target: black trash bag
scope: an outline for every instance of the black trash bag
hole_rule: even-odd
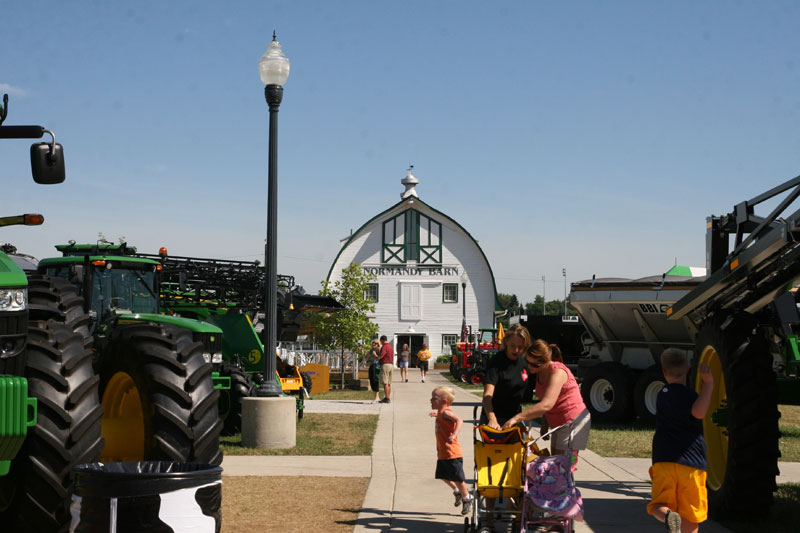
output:
[[[197,533],[219,533],[221,526],[221,467],[205,464],[162,461],[146,461],[142,462],[92,463],[75,466],[75,492],[72,496],[70,533],[87,533],[116,531],[116,533],[173,533],[177,531]]]

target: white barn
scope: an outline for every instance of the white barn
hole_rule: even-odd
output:
[[[434,357],[451,352],[449,345],[460,337],[463,317],[475,333],[480,328],[493,328],[498,309],[495,281],[489,262],[475,239],[454,219],[422,201],[416,191],[417,180],[410,171],[401,182],[405,187],[400,201],[369,220],[347,238],[330,268],[327,278],[330,282],[339,281],[342,270],[354,262],[378,278],[370,286],[370,294],[375,302],[375,313],[369,318],[379,326],[379,335],[386,335],[396,350],[404,343],[409,343],[413,363],[422,343],[427,343]]]

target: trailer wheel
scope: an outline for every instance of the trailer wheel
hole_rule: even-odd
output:
[[[103,461],[169,460],[183,462],[196,462],[218,465],[223,458],[219,447],[219,437],[222,427],[217,405],[219,392],[214,390],[211,378],[212,368],[203,358],[201,343],[192,341],[191,332],[178,328],[144,324],[134,324],[117,328],[113,333],[99,363],[100,367],[102,401],[105,411],[102,421],[106,446],[103,452]]]
[[[636,413],[639,419],[643,422],[649,424],[655,424],[656,404],[657,395],[666,384],[662,373],[659,366],[651,366],[640,373],[635,383],[633,396]]]
[[[219,375],[231,378],[231,386],[229,390],[224,390],[220,391],[219,402],[219,415],[223,423],[222,435],[234,435],[241,432],[242,416],[242,399],[254,395],[255,387],[249,374],[234,364],[228,363],[222,363]]]
[[[710,407],[703,421],[703,432],[706,443],[707,479],[710,509],[714,515],[735,517],[745,513],[766,513],[773,501],[773,493],[776,489],[777,461],[780,454],[778,447],[779,438],[776,379],[766,340],[755,331],[756,321],[751,315],[740,313],[736,315],[718,315],[702,326],[697,338],[697,355],[691,382],[699,392],[700,385],[697,381],[697,362],[711,366],[714,383]]]
[[[98,398],[98,379],[92,368],[91,352],[84,347],[84,338],[56,320],[29,322],[25,375],[28,381],[29,395],[38,399],[38,420],[36,426],[30,429],[20,452],[12,462],[9,474],[0,478],[0,522],[4,530],[38,532],[65,531],[70,522],[69,502],[73,490],[72,469],[76,464],[98,461],[103,443],[100,431],[100,419],[102,411]]]
[[[312,381],[311,374],[308,372],[300,372],[302,383],[303,388],[305,388],[309,395],[312,387]]]
[[[581,385],[581,393],[594,421],[603,423],[623,421],[631,416],[631,386],[628,370],[618,363],[603,363],[594,367],[589,368]]]

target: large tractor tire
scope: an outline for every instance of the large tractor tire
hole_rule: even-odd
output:
[[[28,277],[29,307],[29,315],[31,320],[38,320],[42,321],[51,320],[62,323],[83,337],[85,346],[90,347],[92,340],[89,332],[90,320],[83,307],[85,301],[79,296],[77,287],[65,279],[37,274],[33,274]]]
[[[629,371],[619,363],[602,363],[588,369],[581,385],[581,392],[585,403],[591,414],[592,422],[605,423],[616,423],[628,420],[632,414],[631,403],[632,389]]]
[[[230,377],[231,385],[229,390],[220,391],[219,406],[219,415],[223,423],[222,435],[230,436],[241,433],[242,421],[242,402],[243,398],[254,396],[255,387],[249,374],[234,364],[228,363],[223,363],[220,371],[220,375],[226,377]]]
[[[657,395],[666,384],[665,379],[661,370],[660,366],[652,366],[639,373],[634,386],[633,398],[635,410],[638,417],[641,422],[652,425],[655,424],[656,404]]]
[[[20,452],[12,462],[10,473],[0,479],[0,523],[3,531],[50,532],[66,531],[70,523],[69,503],[73,492],[72,470],[75,465],[99,460],[103,442],[100,430],[101,407],[98,398],[98,379],[93,370],[91,352],[84,347],[84,338],[65,325],[53,320],[29,322],[26,372],[29,388],[29,395],[38,399],[38,422],[30,429]]]
[[[696,341],[697,352],[690,385],[699,391],[701,386],[697,379],[697,363],[710,365],[714,381],[714,385],[710,407],[703,421],[703,431],[706,444],[708,496],[711,513],[716,516],[734,517],[754,513],[766,514],[773,500],[778,471],[779,441],[776,377],[772,369],[772,359],[765,339],[755,331],[756,321],[750,314],[741,313],[734,315],[724,314],[714,317],[702,326]]]
[[[133,324],[116,328],[98,362],[100,370],[100,392],[104,409],[102,424],[106,444],[102,459],[109,461],[168,460],[182,462],[194,462],[218,465],[222,460],[222,453],[219,447],[219,437],[223,424],[219,418],[218,405],[219,392],[214,389],[211,377],[212,366],[204,361],[201,343],[192,341],[191,332],[179,328],[146,324]]]

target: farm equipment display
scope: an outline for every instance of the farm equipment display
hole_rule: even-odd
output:
[[[160,275],[162,309],[176,315],[205,321],[222,329],[221,360],[218,365],[219,372],[231,378],[232,385],[228,393],[221,393],[220,414],[224,421],[224,434],[238,433],[241,429],[241,400],[251,394],[264,378],[264,346],[260,334],[263,328],[265,291],[264,268],[258,261],[240,261],[168,255],[164,248],[158,255],[139,254],[139,256],[158,261],[162,268]],[[277,338],[278,342],[291,342],[296,340],[306,312],[339,310],[343,307],[332,298],[308,295],[295,282],[292,276],[278,275],[278,316],[271,318],[277,321]],[[276,356],[276,377],[284,393],[296,395],[298,417],[302,418],[305,398],[312,385],[310,375]]]
[[[451,347],[452,359],[450,365],[450,373],[456,380],[477,385],[483,384],[488,362],[494,354],[498,352],[501,348],[497,338],[498,329],[485,328],[480,329],[475,339],[470,341],[453,343]]]
[[[4,531],[46,532],[63,530],[70,523],[69,502],[73,490],[72,469],[75,465],[98,460],[103,443],[99,423],[102,412],[98,398],[98,381],[92,368],[91,343],[86,337],[89,321],[75,288],[62,280],[26,273],[11,257],[18,258],[13,247],[6,245],[0,253],[0,522]],[[52,133],[40,126],[2,126],[8,111],[8,96],[4,95],[0,112],[0,139],[38,139],[47,133],[54,137],[52,143],[35,143],[30,147],[33,180],[39,184],[58,184],[65,180],[63,149]],[[40,214],[0,217],[0,226],[42,224],[44,219]],[[7,204],[15,199],[6,195]],[[23,265],[29,270],[32,263]]]
[[[106,443],[101,453],[104,461],[168,460],[219,465],[222,459],[219,437],[222,426],[217,409],[218,392],[209,362],[220,358],[221,330],[209,323],[160,314],[157,275],[160,265],[157,261],[133,256],[135,249],[123,243],[76,244],[72,240],[69,244],[56,246],[63,256],[43,259],[38,264],[39,273],[58,279],[62,285],[72,285],[84,299],[84,311],[88,312],[90,320],[82,326],[87,339],[92,341],[91,359],[99,376],[99,390],[103,408],[102,433]],[[224,388],[227,380],[216,378],[216,385]]]
[[[576,310],[583,327],[571,329],[573,338],[579,335],[583,346],[583,354],[575,362],[584,400],[595,422],[623,422],[636,415],[645,422],[655,422],[655,397],[665,383],[660,369],[660,354],[668,346],[689,350],[693,350],[695,329],[689,320],[668,321],[666,313],[670,306],[699,285],[704,278],[704,270],[677,266],[661,275],[636,279],[598,278],[571,284],[570,303]]]
[[[698,363],[710,365],[714,378],[712,401],[703,425],[707,449],[709,501],[712,512],[729,516],[766,511],[773,501],[779,457],[778,404],[800,405],[800,352],[797,347],[800,318],[797,287],[800,282],[800,210],[783,215],[800,195],[800,176],[735,206],[728,215],[707,217],[706,252],[708,277],[667,309],[666,314],[671,324],[689,321],[696,330],[693,372],[695,376]],[[755,214],[755,207],[784,193],[783,199],[763,218]],[[700,383],[694,378],[691,383],[699,390]]]

